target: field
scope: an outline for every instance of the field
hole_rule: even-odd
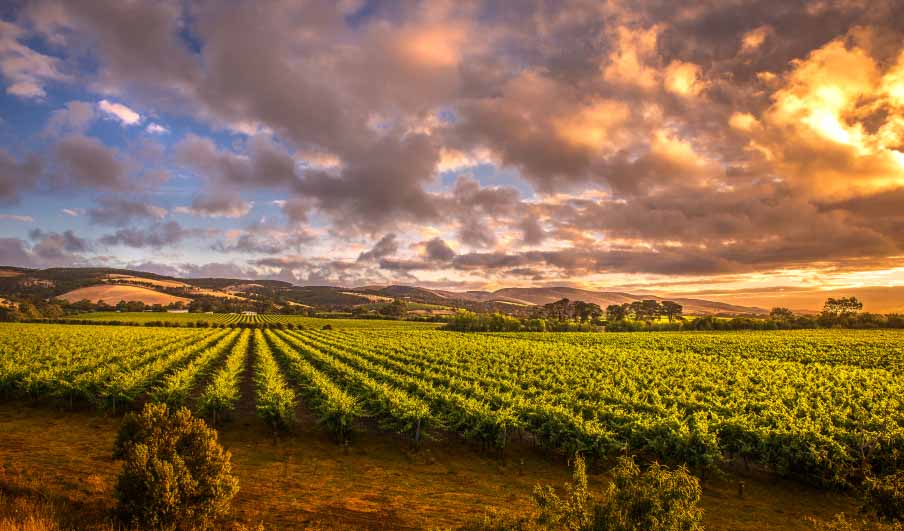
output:
[[[150,305],[157,304],[166,305],[179,302],[190,303],[191,299],[176,296],[143,287],[126,285],[109,285],[105,284],[80,288],[63,294],[58,297],[71,302],[86,300],[93,302],[101,301],[113,305],[121,301],[140,301]]]
[[[686,463],[703,478],[717,469],[752,471],[793,480],[805,494],[804,484],[837,488],[857,481],[868,465],[875,473],[897,469],[904,442],[901,371],[904,360],[904,333],[896,331],[813,331],[736,333],[562,334],[463,334],[425,329],[385,328],[286,331],[274,330],[84,326],[36,324],[0,324],[0,393],[9,398],[56,406],[108,415],[151,400],[187,406],[228,430],[240,423],[255,427],[263,440],[275,431],[316,433],[335,442],[363,449],[375,439],[420,457],[457,445],[503,467],[540,453],[555,462],[578,451],[600,464],[625,451],[674,464]]]
[[[395,328],[431,329],[436,328],[439,324],[426,322],[374,319],[362,319],[324,318],[289,315],[267,314],[245,315],[233,313],[219,313],[215,314],[199,313],[139,312],[92,312],[69,317],[70,320],[106,321],[117,321],[143,324],[150,322],[171,322],[181,324],[192,323],[203,321],[214,324],[259,323],[280,323],[300,325],[309,328],[321,328],[326,325],[336,328]]]

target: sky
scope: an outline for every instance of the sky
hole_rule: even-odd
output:
[[[0,264],[27,267],[110,266],[188,277],[219,276],[280,279],[303,285],[411,284],[448,289],[565,285],[595,289],[755,297],[790,290],[849,289],[904,284],[904,3],[894,0],[732,1],[365,1],[34,1],[5,1],[0,13]]]

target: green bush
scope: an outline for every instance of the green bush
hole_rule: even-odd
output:
[[[683,467],[673,470],[655,463],[646,471],[641,471],[632,457],[622,457],[613,471],[605,502],[597,507],[595,518],[596,529],[625,530],[689,531],[702,529],[703,510],[698,507],[701,495],[701,488],[698,480]]]
[[[230,454],[218,443],[216,431],[209,428],[202,419],[194,418],[188,409],[169,411],[165,404],[149,404],[138,414],[131,414],[125,418],[114,446],[114,458],[125,462],[116,484],[117,513],[126,523],[146,529],[208,528],[218,516],[225,514],[238,489],[238,479],[231,474]]]
[[[575,461],[573,482],[565,486],[566,497],[560,498],[551,486],[535,487],[534,498],[539,510],[537,523],[551,529],[563,529],[571,531],[628,531],[640,530],[663,531],[690,531],[701,530],[703,511],[698,505],[701,495],[700,482],[683,468],[672,470],[655,463],[646,471],[642,471],[631,457],[620,458],[618,464],[611,472],[612,481],[602,502],[597,502],[588,490],[585,463],[579,455]]]

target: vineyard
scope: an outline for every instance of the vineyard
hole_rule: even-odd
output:
[[[438,323],[395,320],[372,319],[334,318],[311,317],[295,315],[264,314],[213,313],[135,312],[96,312],[74,315],[64,319],[77,322],[86,321],[104,323],[112,322],[145,324],[162,322],[167,324],[188,325],[200,322],[216,325],[257,324],[289,324],[298,325],[308,328],[321,328],[326,325],[336,328],[405,328],[428,329],[438,327]]]
[[[259,417],[275,429],[289,428],[299,421],[296,412],[303,408],[340,442],[349,442],[355,433],[376,430],[402,435],[413,446],[428,445],[433,438],[453,436],[471,441],[487,451],[503,454],[516,439],[556,452],[604,458],[627,452],[674,463],[684,463],[704,473],[726,459],[761,465],[781,474],[820,484],[843,485],[869,471],[879,473],[896,470],[904,447],[904,386],[898,376],[904,362],[904,333],[893,331],[802,331],[769,333],[551,334],[466,334],[428,330],[378,329],[312,330],[166,328],[5,324],[0,325],[0,393],[7,397],[120,410],[148,400],[187,406],[219,424],[238,414],[239,404],[250,402]]]

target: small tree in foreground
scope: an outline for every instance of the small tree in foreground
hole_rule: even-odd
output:
[[[585,531],[610,530],[617,531],[642,530],[665,531],[701,531],[703,511],[698,505],[701,495],[701,490],[698,480],[683,467],[672,470],[655,463],[646,471],[642,471],[631,457],[620,458],[617,465],[612,471],[612,479],[603,502],[596,502],[588,491],[585,464],[579,455],[575,461],[573,482],[566,486],[566,498],[560,498],[550,486],[536,487],[534,497],[539,509],[538,523],[554,529],[565,529],[573,531]]]
[[[231,474],[230,454],[218,443],[216,431],[208,427],[202,419],[194,418],[186,407],[172,412],[164,404],[147,404],[139,414],[131,414],[124,420],[115,444],[113,457],[125,462],[116,484],[117,512],[125,522],[152,529],[203,528],[210,526],[215,518],[225,513],[238,490],[238,479]]]

